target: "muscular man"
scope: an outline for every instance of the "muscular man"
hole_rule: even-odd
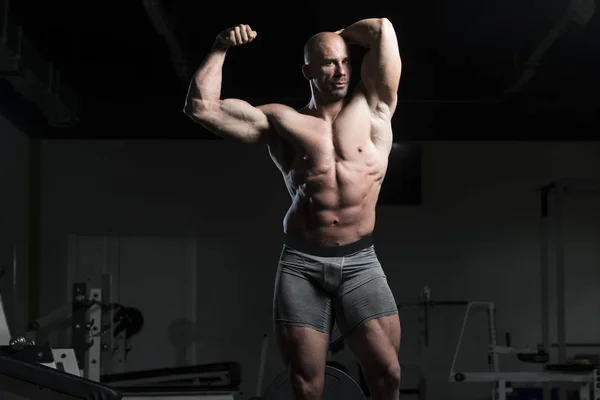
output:
[[[275,286],[274,318],[279,349],[290,373],[290,379],[296,399],[320,399],[324,385],[324,374],[330,334],[335,320],[351,351],[357,357],[374,400],[394,400],[399,398],[400,370],[398,355],[400,343],[400,324],[395,301],[375,252],[371,235],[374,229],[376,203],[385,174],[392,143],[391,119],[397,105],[397,94],[401,73],[401,61],[395,32],[391,22],[383,17],[359,21],[338,32],[322,32],[310,38],[305,46],[303,72],[310,85],[312,96],[307,105],[298,111],[282,104],[268,104],[255,107],[239,99],[220,98],[223,64],[229,48],[253,41],[258,34],[247,25],[240,25],[221,32],[191,82],[184,110],[193,120],[223,138],[249,143],[262,143],[268,147],[272,159],[281,172],[291,197],[291,206],[284,219],[285,242],[280,257]],[[362,61],[360,84],[348,95],[351,69],[347,44],[358,44],[368,49]]]

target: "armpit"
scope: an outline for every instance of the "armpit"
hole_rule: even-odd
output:
[[[382,101],[377,101],[372,108],[372,110],[374,117],[379,118],[385,121],[389,121],[392,117],[392,111],[389,105],[386,103]]]

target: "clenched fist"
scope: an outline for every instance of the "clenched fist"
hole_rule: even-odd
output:
[[[217,38],[220,44],[226,47],[237,46],[242,45],[248,43],[252,41],[257,37],[257,33],[251,29],[249,25],[241,24],[234,27],[226,29],[219,34]]]

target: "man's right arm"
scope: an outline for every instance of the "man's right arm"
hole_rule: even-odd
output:
[[[253,40],[257,34],[246,25],[241,25],[223,32],[195,74],[190,84],[183,112],[192,119],[210,131],[226,139],[232,139],[247,143],[265,143],[271,127],[267,115],[270,105],[255,107],[242,100],[236,99],[221,99],[222,70],[228,48],[232,46],[244,44]]]

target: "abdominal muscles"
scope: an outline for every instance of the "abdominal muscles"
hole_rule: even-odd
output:
[[[385,166],[378,157],[349,160],[335,160],[332,156],[331,160],[322,160],[315,165],[306,165],[295,168],[288,174],[288,186],[293,197],[293,204],[286,216],[285,223],[286,233],[298,236],[307,241],[328,246],[342,245],[356,241],[372,232],[375,221],[375,206],[385,171]]]

